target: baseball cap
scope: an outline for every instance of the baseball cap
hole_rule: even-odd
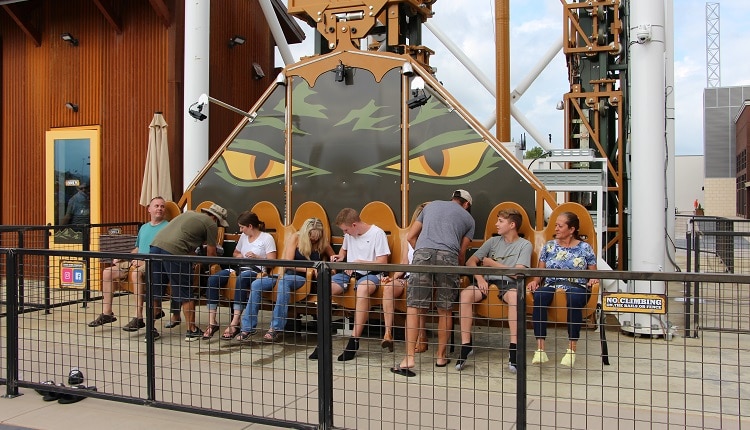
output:
[[[471,206],[472,202],[472,198],[468,191],[461,189],[454,191],[453,194],[452,198],[460,197],[467,201]]]
[[[227,215],[227,210],[224,208],[216,204],[212,204],[209,208],[202,208],[202,212],[210,214],[214,216],[218,219],[221,226],[226,228],[230,227],[226,219]]]

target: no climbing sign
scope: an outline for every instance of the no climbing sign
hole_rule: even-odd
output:
[[[666,295],[650,294],[620,293],[604,293],[602,307],[604,311],[632,313],[645,313],[666,314],[667,302]]]

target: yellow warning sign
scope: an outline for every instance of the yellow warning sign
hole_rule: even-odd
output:
[[[604,293],[602,307],[604,311],[634,313],[645,313],[666,314],[667,302],[666,295],[650,294],[624,293]]]

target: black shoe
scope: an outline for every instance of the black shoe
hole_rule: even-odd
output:
[[[351,336],[346,347],[342,354],[338,356],[337,361],[347,361],[351,360],[355,358],[356,352],[359,348],[359,339]]]
[[[466,344],[462,344],[459,358],[457,361],[455,368],[460,371],[465,367],[468,357],[473,354],[473,348],[471,342]]]
[[[165,317],[165,313],[162,309],[154,318],[156,320],[160,319],[164,317]]]
[[[202,331],[196,326],[195,325],[195,329],[191,331],[192,330],[187,330],[185,340],[186,342],[190,342],[195,341],[202,338],[203,336],[203,331]]]
[[[316,345],[316,347],[312,353],[310,354],[308,358],[311,360],[318,360],[318,348]]]
[[[146,326],[144,320],[141,318],[136,318],[134,317],[129,323],[125,325],[122,329],[127,332],[133,332],[145,327]]]
[[[117,320],[113,313],[108,315],[102,313],[94,320],[89,323],[88,324],[89,327],[96,327],[111,323],[116,322]]]
[[[159,332],[154,328],[152,331],[153,341],[157,340],[161,337]],[[147,335],[144,339],[144,341],[148,342],[148,337]]]
[[[61,394],[58,400],[58,404],[70,404],[78,402],[86,398],[86,396],[82,396],[69,394]],[[97,388],[95,386],[87,387],[84,385],[75,385],[70,387],[81,390],[97,391]]]

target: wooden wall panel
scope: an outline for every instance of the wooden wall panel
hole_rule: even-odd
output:
[[[183,100],[184,39],[184,1],[168,0],[172,21],[167,25],[160,19],[148,0],[110,2],[121,23],[122,32],[118,34],[91,0],[41,1],[24,2],[33,15],[30,20],[41,33],[41,46],[36,46],[4,10],[0,9],[0,91],[2,95],[0,117],[0,146],[3,202],[0,208],[0,221],[4,224],[42,224],[45,219],[45,175],[44,162],[45,132],[51,128],[99,125],[102,131],[102,222],[146,220],[146,211],[138,204],[148,141],[148,126],[155,111],[162,111],[168,124],[172,182],[175,202],[182,194],[182,113],[191,102]],[[258,2],[243,0],[211,1],[210,95],[243,109],[249,109],[275,78],[273,42]],[[211,109],[209,151],[215,151],[242,118],[217,106]],[[228,49],[228,39],[237,33],[247,38],[245,45]],[[252,62],[259,62],[266,75],[262,80],[253,79]],[[76,48],[59,38],[66,31],[80,40]],[[80,105],[78,114],[65,108],[66,101]]]
[[[231,2],[211,2],[210,81],[210,95],[245,111],[249,110],[265,89],[275,81],[273,38],[266,24],[264,15],[257,1],[232,0]],[[209,142],[209,150],[212,155],[221,145],[230,133],[243,118],[238,114],[215,105],[210,108]],[[228,48],[229,39],[235,35],[246,37],[246,44]],[[252,68],[253,61],[260,64],[265,74],[263,79],[255,79]],[[223,7],[226,3],[233,3],[231,8]]]
[[[2,191],[8,202],[2,209],[2,224],[40,224],[44,222],[44,135],[49,128],[100,125],[102,130],[102,221],[109,222],[146,219],[145,209],[138,205],[148,140],[148,126],[155,111],[162,111],[170,127],[170,151],[175,154],[173,165],[181,164],[181,152],[174,149],[181,146],[181,122],[181,114],[174,109],[182,104],[181,92],[169,92],[169,86],[182,79],[182,65],[174,67],[172,55],[181,55],[182,45],[169,49],[175,33],[183,31],[181,17],[167,28],[147,1],[121,3],[123,32],[118,35],[90,0],[75,0],[63,2],[41,2],[38,17],[43,37],[41,46],[36,48],[4,11],[0,11],[0,37],[3,43],[2,116]],[[63,41],[59,35],[67,31],[80,40],[77,47]],[[67,101],[80,105],[78,114],[64,107]],[[172,182],[179,199],[180,179]],[[180,178],[181,170],[173,168],[173,178]],[[169,67],[173,67],[171,83],[167,73]],[[170,95],[181,100],[169,100]]]

